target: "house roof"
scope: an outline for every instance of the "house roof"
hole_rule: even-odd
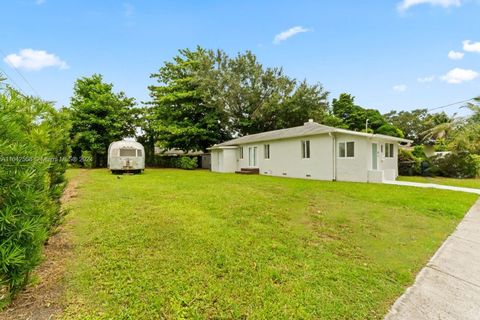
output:
[[[166,156],[199,156],[208,154],[202,151],[192,151],[186,152],[182,150],[173,148],[174,149],[162,149],[158,147],[155,147],[155,151],[154,149],[155,154],[158,154]]]
[[[332,127],[310,121],[301,126],[284,129],[269,131],[256,134],[248,135],[221,143],[214,145],[211,149],[215,149],[225,147],[234,146],[252,143],[284,139],[307,136],[311,136],[330,133],[341,133],[367,137],[370,138],[379,138],[385,140],[389,140],[398,142],[411,143],[411,140],[379,134],[373,134],[348,130]]]

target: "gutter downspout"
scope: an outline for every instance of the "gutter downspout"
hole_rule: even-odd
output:
[[[333,181],[336,181],[337,176],[337,172],[336,153],[336,138],[334,134],[331,133],[333,132],[329,132],[329,136],[333,137],[332,138],[332,153],[333,159],[332,164],[333,162],[333,173],[332,171],[333,177]]]

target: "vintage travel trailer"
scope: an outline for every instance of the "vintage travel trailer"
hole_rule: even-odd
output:
[[[108,167],[112,173],[122,173],[126,172],[139,173],[143,171],[145,167],[145,156],[144,147],[140,143],[132,141],[117,141],[111,143],[108,150]]]

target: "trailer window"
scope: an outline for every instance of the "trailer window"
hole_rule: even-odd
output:
[[[142,151],[143,150],[137,149],[137,157],[142,157]]]
[[[135,157],[136,155],[136,149],[120,149],[120,156],[123,157]]]

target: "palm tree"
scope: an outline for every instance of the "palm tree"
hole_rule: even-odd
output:
[[[424,142],[425,141],[430,141],[435,140],[444,139],[448,138],[451,133],[462,123],[462,119],[456,117],[456,113],[451,116],[449,116],[444,112],[438,113],[434,115],[429,119],[429,123],[432,127],[426,131],[422,132]]]
[[[475,101],[472,103],[468,103],[465,107],[469,108],[473,113],[470,117],[469,120],[470,123],[476,124],[480,124],[480,97],[477,97],[473,99]]]

